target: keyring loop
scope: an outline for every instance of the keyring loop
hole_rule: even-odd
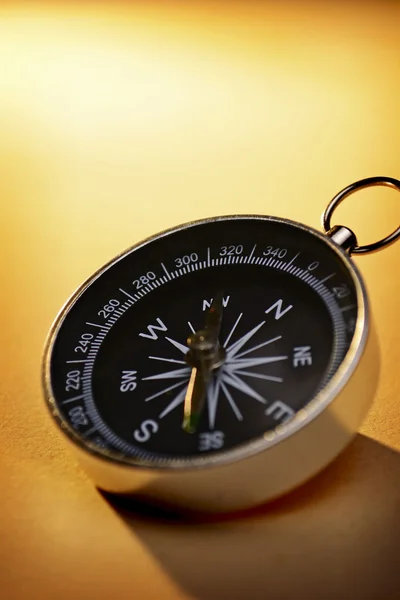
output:
[[[325,232],[331,231],[331,218],[334,211],[342,201],[356,191],[365,188],[375,186],[384,186],[391,187],[400,192],[400,181],[390,177],[378,177],[380,176],[362,179],[348,186],[341,191],[331,200],[322,217],[322,222]],[[373,252],[393,243],[400,237],[400,225],[396,230],[386,237],[374,243],[360,246],[357,245],[351,248],[351,254],[363,254]]]

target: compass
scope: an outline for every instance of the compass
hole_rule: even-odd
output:
[[[82,463],[101,489],[179,508],[212,511],[227,511],[245,508],[279,496],[315,474],[337,456],[355,434],[373,398],[377,383],[379,358],[363,280],[349,255],[375,250],[397,239],[399,230],[375,245],[358,246],[355,234],[345,226],[329,226],[335,206],[355,190],[372,185],[388,185],[400,191],[400,181],[378,177],[354,183],[335,197],[324,214],[325,234],[297,222],[268,216],[241,215],[220,217],[185,224],[156,235],[126,251],[99,270],[77,290],[59,314],[48,337],[44,357],[43,378],[46,400],[52,417],[74,447]]]

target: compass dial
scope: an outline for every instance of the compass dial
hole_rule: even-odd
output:
[[[48,381],[52,410],[70,436],[102,452],[129,462],[189,464],[200,457],[230,452],[269,438],[267,433],[289,421],[326,386],[342,362],[351,344],[357,320],[357,290],[343,252],[319,234],[292,222],[269,218],[240,216],[219,218],[187,225],[157,236],[130,250],[101,270],[78,291],[58,320],[48,351]],[[194,430],[189,432],[182,427],[185,402],[194,367],[189,358],[188,338],[202,330],[216,295],[222,298],[223,314],[218,330],[219,360],[208,373],[200,417]]]

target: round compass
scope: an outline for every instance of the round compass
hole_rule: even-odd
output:
[[[240,215],[195,222],[161,233],[130,249],[93,275],[73,296],[58,317],[49,336],[45,356],[44,379],[47,400],[54,419],[71,440],[100,488],[177,506],[210,510],[230,510],[245,507],[281,494],[319,470],[341,450],[355,432],[373,396],[377,375],[376,350],[368,320],[366,292],[347,250],[355,244],[354,233],[340,226],[324,235],[297,223],[277,218]]]

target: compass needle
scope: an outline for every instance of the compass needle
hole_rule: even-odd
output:
[[[204,409],[207,390],[211,380],[212,372],[221,366],[225,358],[225,351],[220,347],[219,338],[223,314],[223,292],[218,292],[212,301],[209,309],[206,313],[204,329],[190,335],[187,341],[189,348],[186,358],[188,364],[193,365],[184,404],[184,416],[182,426],[183,430],[189,433],[194,433],[198,426],[201,415]]]
[[[198,368],[193,368],[192,371],[187,389],[184,402],[184,417],[182,427],[187,433],[195,433],[201,414],[202,406],[206,392],[206,383],[199,373]]]
[[[318,472],[343,449],[357,431],[373,399],[378,379],[379,355],[364,283],[350,255],[375,251],[400,237],[400,228],[379,242],[360,247],[354,233],[345,226],[331,225],[332,212],[350,193],[367,186],[386,185],[400,191],[400,181],[378,176],[348,186],[331,201],[323,217],[324,234],[302,224],[277,217],[241,215],[212,218],[176,227],[139,243],[95,272],[75,293],[58,315],[47,340],[43,368],[43,383],[50,416],[69,439],[99,488],[184,508],[221,511],[242,509],[281,495]]]

